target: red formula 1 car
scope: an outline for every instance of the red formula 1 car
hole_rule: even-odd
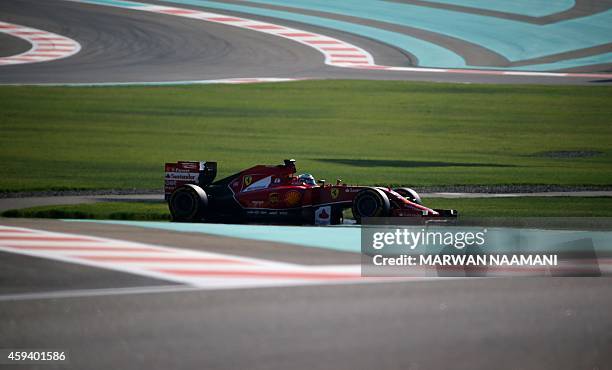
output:
[[[396,217],[449,218],[456,217],[456,211],[433,209],[423,206],[417,193],[408,188],[389,188],[345,185],[339,179],[336,184],[329,185],[323,180],[316,181],[312,175],[306,174],[296,176],[295,160],[285,160],[283,165],[257,165],[215,182],[217,167],[216,162],[204,162],[182,161],[175,163],[167,163],[165,167],[165,197],[169,205],[173,221],[186,222],[241,222],[250,221],[305,224],[338,224],[343,222],[343,210],[350,208],[358,224],[365,217]]]

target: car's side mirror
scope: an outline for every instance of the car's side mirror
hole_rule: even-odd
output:
[[[340,185],[342,182],[342,180],[341,179],[337,179],[336,181],[336,185]]]
[[[322,187],[326,185],[325,184],[326,180],[322,179],[321,179],[317,181]]]

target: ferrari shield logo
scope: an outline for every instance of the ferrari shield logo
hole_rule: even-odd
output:
[[[332,188],[330,191],[331,197],[332,199],[336,199],[339,195],[340,191],[338,188]]]
[[[245,175],[243,178],[243,183],[245,187],[250,185],[252,182],[252,176],[250,175]]]

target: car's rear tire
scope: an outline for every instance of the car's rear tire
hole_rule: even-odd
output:
[[[422,204],[422,200],[417,192],[410,188],[404,187],[400,187],[402,188],[396,188],[392,190],[394,191],[406,198],[413,203]]]
[[[169,200],[169,207],[172,217],[172,221],[179,222],[197,222],[203,219],[208,203],[208,198],[206,192],[199,186],[191,184],[187,184],[176,189],[172,194]]]
[[[365,188],[357,193],[352,204],[352,212],[356,222],[361,223],[363,217],[385,217],[389,215],[390,211],[390,202],[386,194],[382,190],[375,188]]]

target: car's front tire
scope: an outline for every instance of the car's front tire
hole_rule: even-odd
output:
[[[390,202],[386,194],[382,190],[375,188],[365,188],[357,193],[353,200],[352,211],[354,218],[357,223],[361,223],[362,218],[369,217],[385,217],[389,215],[390,211]]]

